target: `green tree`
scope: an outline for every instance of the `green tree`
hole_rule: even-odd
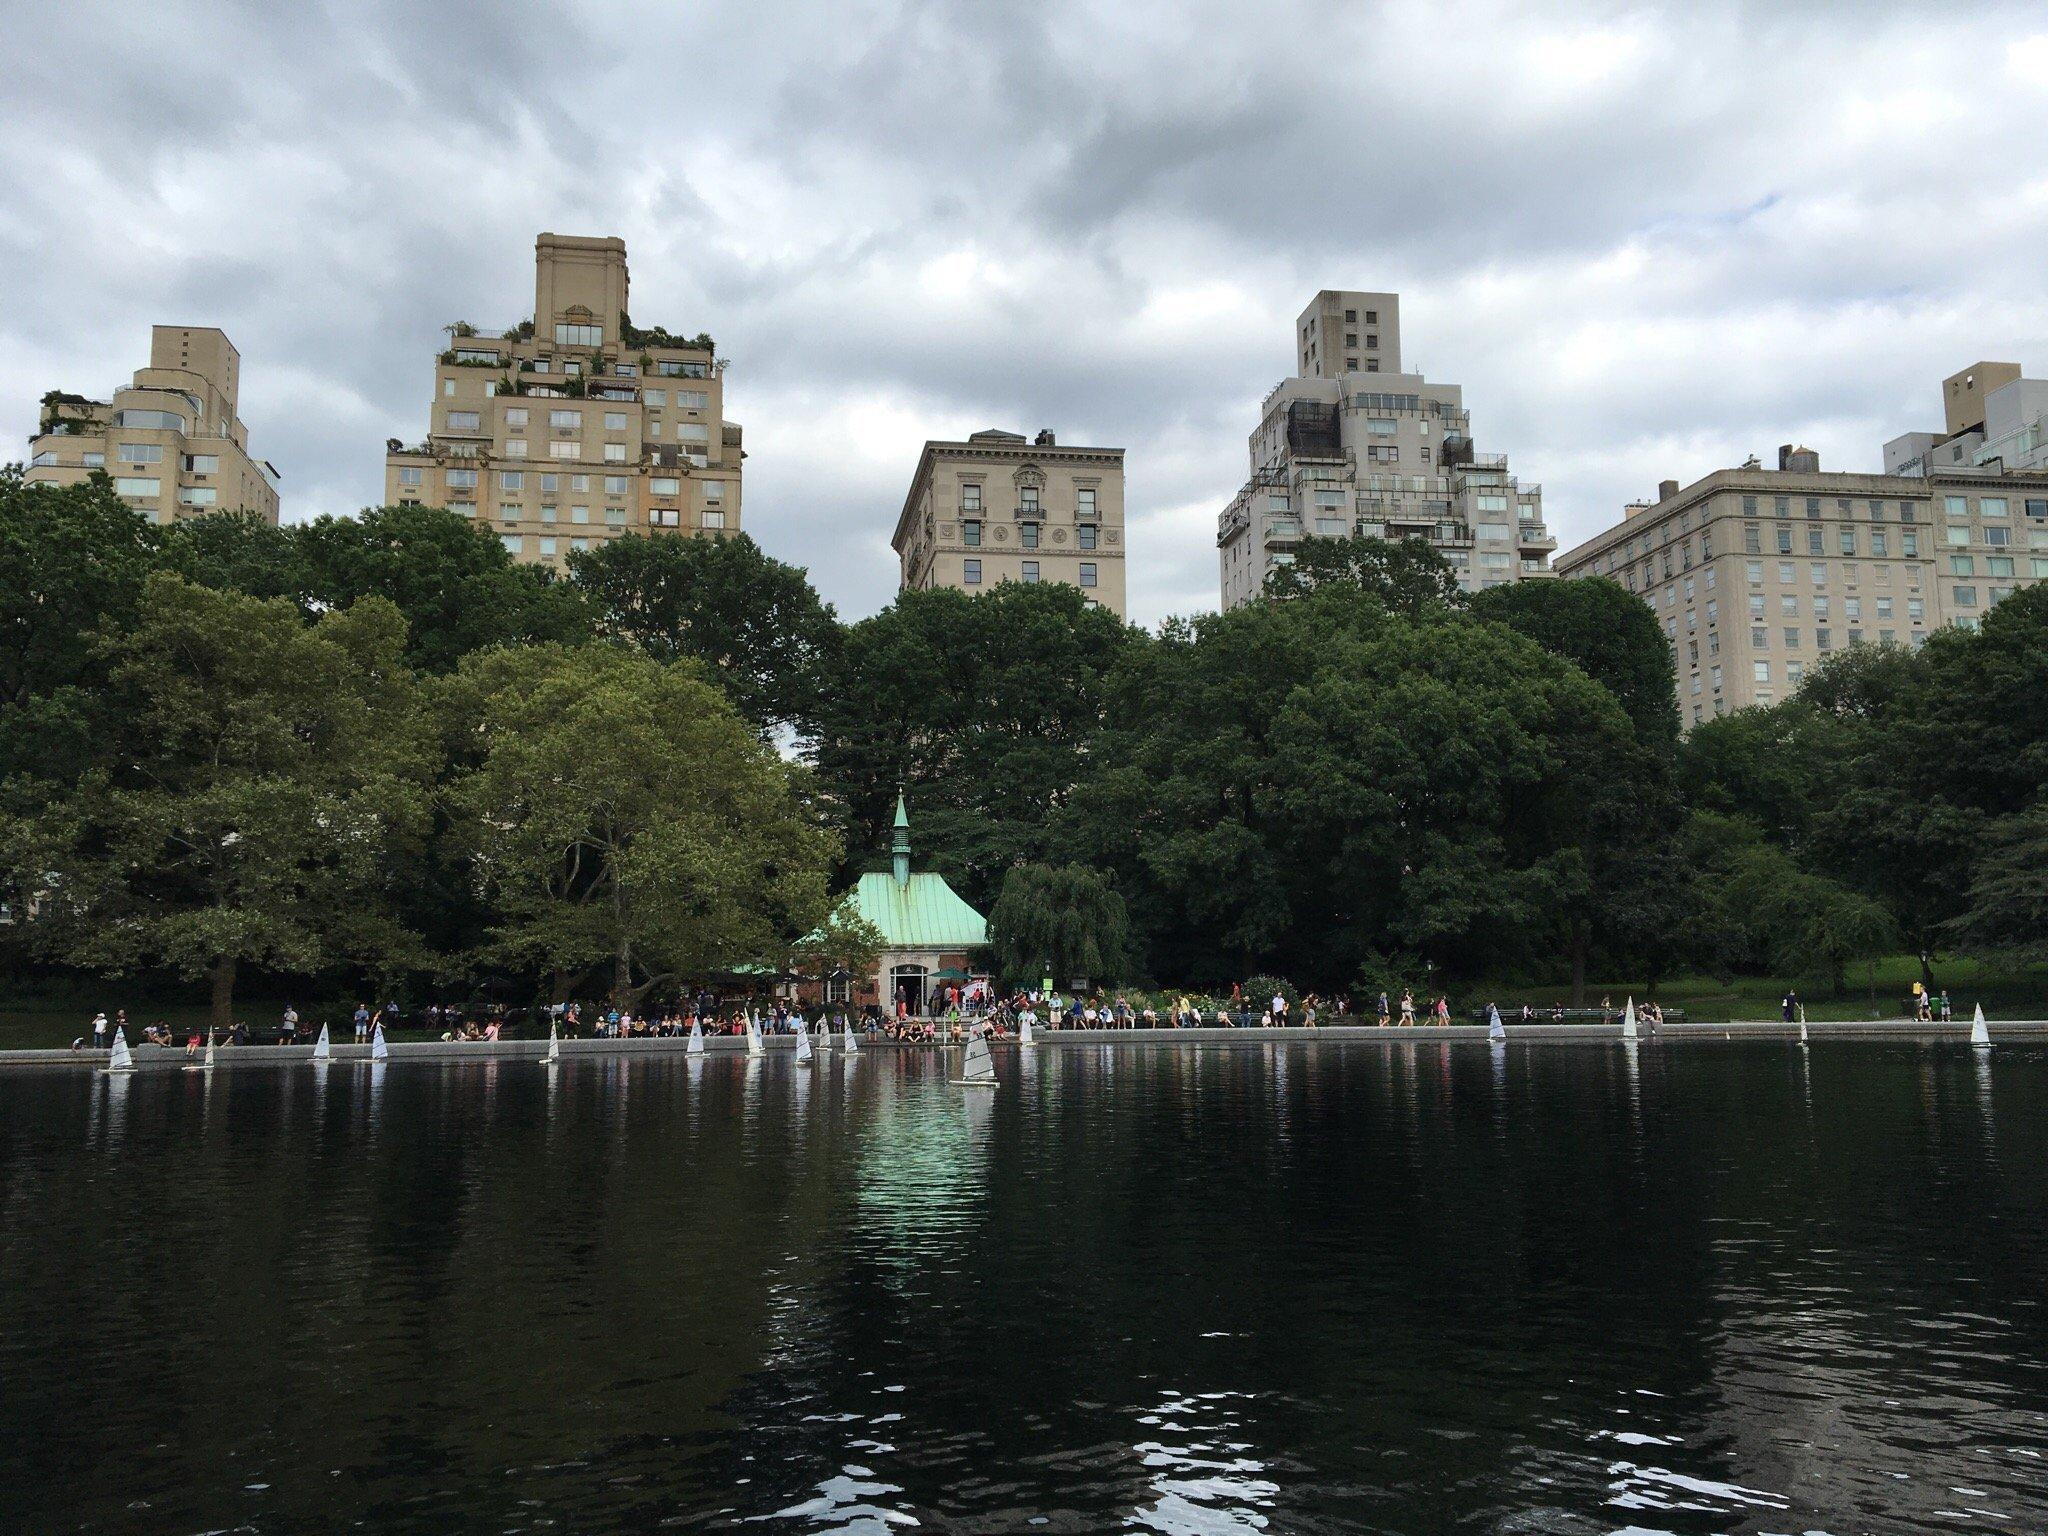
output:
[[[130,625],[154,556],[153,532],[141,514],[122,502],[103,473],[68,488],[26,483],[17,464],[0,470],[0,781],[16,774],[69,781],[112,747],[104,683],[104,654],[94,647],[97,634]]]
[[[802,569],[770,558],[745,534],[732,537],[623,536],[570,556],[571,584],[586,597],[600,633],[627,641],[664,663],[690,656],[702,662],[746,716],[765,732],[784,727],[805,738],[814,732],[824,671],[835,652],[841,632],[830,607],[819,599]]]
[[[1425,542],[1414,539],[1387,540],[1371,536],[1309,537],[1297,544],[1293,563],[1275,569],[1266,580],[1266,593],[1278,597],[1292,597],[1329,585],[1346,585],[1374,595],[1389,611],[1414,617],[1437,614],[1462,605],[1455,572],[1443,556]]]
[[[989,915],[989,940],[1007,980],[1034,984],[1047,974],[1064,986],[1070,978],[1085,977],[1097,984],[1113,984],[1123,979],[1128,969],[1128,915],[1124,902],[1100,872],[1078,865],[1023,864],[1010,869]]]
[[[1091,765],[1090,747],[1104,726],[1106,679],[1126,650],[1144,644],[1143,635],[1065,584],[1002,584],[981,597],[950,590],[905,591],[890,608],[851,627],[820,688],[817,763],[820,784],[840,809],[852,873],[884,851],[899,785],[918,804],[920,860],[949,877],[967,900],[984,909],[1011,863],[1048,857],[1055,851],[1051,823]]]
[[[211,977],[214,1024],[230,1024],[237,974],[252,965],[304,974],[342,961],[373,963],[413,957],[413,944],[390,916],[399,870],[422,824],[426,776],[415,684],[403,662],[404,624],[390,604],[371,598],[308,625],[294,606],[196,587],[166,572],[147,580],[132,627],[102,642],[127,729],[121,760],[90,771],[0,844],[33,856],[10,871],[17,900],[45,954],[115,972],[158,963],[189,977]]]
[[[1644,742],[1667,752],[1677,743],[1679,720],[1671,649],[1650,608],[1638,597],[1605,578],[1564,581],[1520,581],[1487,588],[1474,595],[1469,608],[1475,617],[1501,623],[1570,661],[1617,697]]]
[[[298,526],[271,524],[256,513],[228,511],[181,519],[163,530],[160,566],[198,585],[265,598],[286,598],[308,608],[312,582],[306,563],[303,536]]]
[[[2048,801],[1987,823],[1963,912],[1949,922],[1948,933],[1962,949],[1980,955],[2005,957],[2024,963],[2048,962]]]
[[[445,673],[470,653],[493,646],[545,642],[574,643],[589,635],[590,618],[578,594],[543,568],[517,564],[498,538],[458,514],[435,508],[401,505],[367,509],[356,517],[325,517],[292,530],[303,552],[308,599],[322,606],[344,607],[364,596],[382,596],[394,604],[409,624],[409,660],[422,672]]]
[[[555,995],[597,968],[608,970],[613,997],[624,1006],[673,981],[780,962],[794,942],[828,917],[827,876],[837,849],[803,794],[803,774],[768,748],[694,662],[667,665],[623,648],[541,646],[474,653],[441,688],[444,715],[458,770],[450,791],[460,835],[495,914],[482,960],[553,978]]]

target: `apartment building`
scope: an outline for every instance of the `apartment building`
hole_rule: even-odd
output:
[[[272,465],[249,455],[246,428],[239,418],[240,356],[223,331],[213,327],[161,325],[152,327],[150,362],[106,403],[54,390],[45,396],[26,478],[32,483],[71,484],[104,470],[123,499],[158,523],[219,511],[252,511],[274,525],[279,517],[279,476]]]
[[[1217,539],[1223,606],[1228,610],[1258,595],[1272,571],[1290,563],[1304,535],[1423,539],[1446,557],[1465,591],[1551,574],[1548,561],[1557,544],[1544,522],[1541,489],[1512,475],[1505,455],[1477,453],[1460,387],[1431,382],[1402,368],[1398,294],[1327,290],[1317,294],[1295,324],[1298,373],[1268,393],[1248,445],[1249,479],[1219,517]]]
[[[1975,364],[1942,381],[1945,431],[1907,433],[1884,444],[1884,467],[1889,474],[1922,475],[1949,469],[2027,470],[2048,469],[2048,380],[2025,379],[2018,364],[1986,361]]]
[[[2005,473],[1982,469],[1931,469],[1917,476],[1822,472],[1812,451],[1787,446],[1775,471],[1756,464],[1712,473],[1689,486],[1663,481],[1656,501],[1629,505],[1622,522],[1558,557],[1556,569],[1565,578],[1605,576],[1645,598],[1672,647],[1682,719],[1690,726],[1747,705],[1773,703],[1795,691],[1808,669],[1833,651],[1863,642],[1916,646],[1946,623],[1968,627],[2017,587],[2048,576],[2048,469]]]
[[[1002,582],[1066,582],[1122,618],[1126,611],[1125,569],[1124,449],[1060,445],[1049,430],[1027,440],[1022,434],[993,429],[973,433],[964,441],[926,441],[892,538],[904,590],[946,587],[976,593]]]
[[[740,529],[742,433],[723,418],[722,361],[708,335],[685,337],[631,321],[624,241],[542,233],[536,240],[536,294],[532,316],[492,337],[457,325],[436,362],[428,436],[419,444],[387,443],[385,502],[440,506],[474,518],[521,561],[560,566],[570,553],[631,531],[718,535]]]

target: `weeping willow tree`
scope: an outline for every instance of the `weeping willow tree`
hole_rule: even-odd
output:
[[[1061,983],[1082,976],[1099,983],[1115,983],[1128,973],[1129,922],[1125,903],[1100,872],[1081,865],[1020,864],[1009,870],[988,920],[989,939],[1005,977],[1014,982],[1034,982],[1048,974]]]

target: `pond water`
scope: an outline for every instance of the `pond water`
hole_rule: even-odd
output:
[[[0,1529],[12,1531],[785,1532],[1813,1532],[2048,1529],[2048,1047],[1781,1043],[1471,1046],[1110,1046],[999,1053],[996,1090],[952,1087],[944,1052],[873,1049],[805,1071],[779,1058],[309,1067],[104,1077],[78,1071],[0,1073]]]

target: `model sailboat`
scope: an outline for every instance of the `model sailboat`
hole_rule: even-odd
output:
[[[960,1077],[953,1080],[956,1084],[966,1086],[994,1086],[997,1080],[992,1053],[985,1036],[977,1031],[970,1038],[967,1044]]]

